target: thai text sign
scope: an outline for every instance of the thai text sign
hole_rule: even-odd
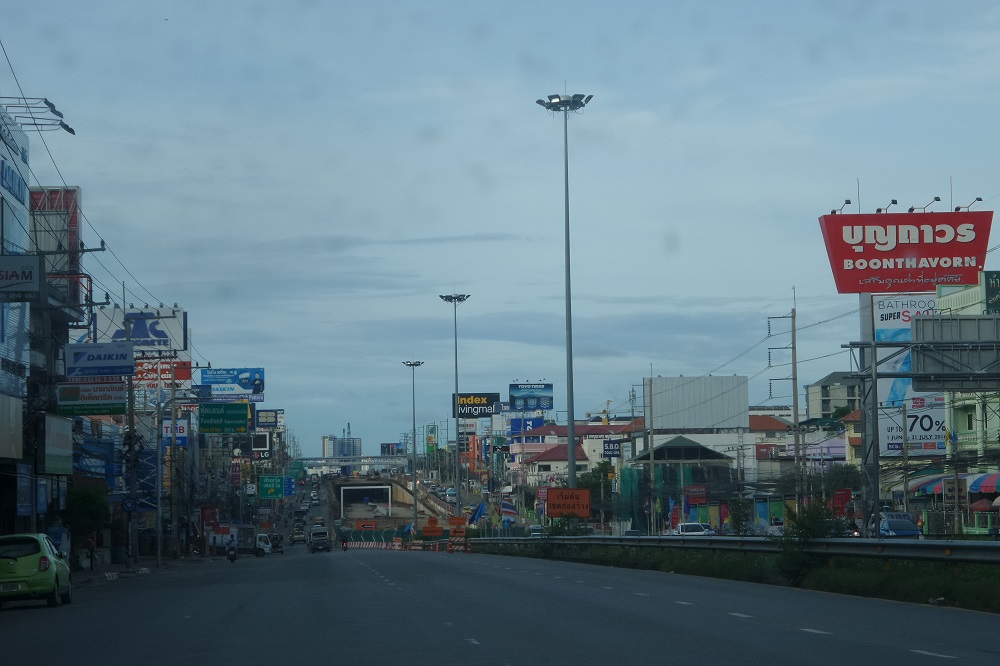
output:
[[[549,488],[546,503],[546,515],[553,517],[576,517],[585,519],[590,516],[590,489]]]
[[[869,293],[932,292],[939,285],[978,284],[978,273],[984,265],[993,215],[992,210],[932,213],[830,214],[818,218],[837,287],[838,293]]]
[[[246,433],[248,428],[249,414],[249,405],[245,403],[206,403],[199,406],[199,418],[198,429],[200,433],[207,434],[234,433]]]
[[[77,383],[57,385],[58,414],[66,416],[126,414],[127,391],[124,383],[99,383],[89,384]]]

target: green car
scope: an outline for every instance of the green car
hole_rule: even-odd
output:
[[[4,601],[45,599],[51,608],[62,603],[71,603],[73,591],[69,565],[66,554],[60,551],[46,534],[37,534],[0,535],[0,606]]]

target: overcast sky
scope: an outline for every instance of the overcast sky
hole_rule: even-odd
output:
[[[562,120],[533,103],[550,93],[593,93],[591,105],[569,119],[573,314],[576,412],[629,413],[629,391],[647,375],[749,375],[751,404],[791,405],[789,351],[789,326],[784,316],[797,306],[800,386],[852,365],[843,344],[858,339],[857,297],[837,294],[816,218],[851,199],[847,212],[872,212],[895,198],[901,210],[942,196],[941,211],[984,197],[978,208],[992,209],[1000,189],[1000,134],[995,129],[1000,97],[1000,10],[991,3],[889,2],[401,2],[143,2],[50,0],[6,6],[0,36],[8,60],[0,74],[0,96],[49,97],[77,132],[31,135],[32,184],[81,186],[88,246],[104,240],[112,251],[85,257],[98,291],[136,304],[177,303],[187,310],[198,364],[266,368],[266,408],[281,408],[305,455],[319,455],[322,434],[341,435],[348,424],[370,453],[411,429],[411,372],[401,361],[416,360],[416,423],[448,420],[454,381],[453,309],[438,294],[472,294],[457,310],[460,390],[506,393],[510,381],[551,381],[560,422],[566,410]]]

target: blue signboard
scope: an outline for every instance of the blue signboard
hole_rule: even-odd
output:
[[[284,477],[284,497],[294,497],[296,493],[295,484],[295,479],[292,477]]]
[[[621,440],[603,440],[603,447],[602,458],[614,458],[621,457]]]
[[[509,407],[511,411],[521,411],[550,410],[554,409],[553,384],[549,383],[521,383],[515,384],[511,383],[509,387]]]
[[[78,377],[88,377],[134,375],[135,369],[133,346],[131,342],[109,342],[107,343],[72,344],[65,345],[66,376],[71,378]]]
[[[264,368],[244,368],[216,369],[200,369],[200,384],[211,385],[211,400],[222,402],[232,402],[246,400],[253,402],[262,402],[264,398]]]

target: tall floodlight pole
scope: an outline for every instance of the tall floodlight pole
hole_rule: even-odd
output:
[[[412,436],[411,440],[412,452],[412,486],[413,508],[413,525],[411,534],[411,538],[416,538],[417,523],[418,519],[417,494],[417,456],[416,433],[415,408],[415,369],[424,363],[421,361],[404,361],[403,364],[411,369],[411,387],[412,409]]]
[[[455,382],[454,387],[453,408],[456,426],[455,477],[454,485],[456,493],[455,500],[455,516],[461,515],[460,505],[460,446],[459,423],[459,399],[458,366],[457,325],[457,305],[468,299],[471,295],[465,294],[450,294],[438,296],[444,301],[453,304],[454,316],[454,378]]]
[[[582,110],[594,96],[581,94],[565,95],[554,94],[544,99],[535,100],[537,104],[552,112],[562,112],[564,117],[564,198],[565,220],[564,239],[565,267],[565,315],[566,325],[567,407],[567,449],[568,483],[570,488],[576,488],[575,419],[572,338],[571,285],[570,222],[568,148],[568,113]]]

